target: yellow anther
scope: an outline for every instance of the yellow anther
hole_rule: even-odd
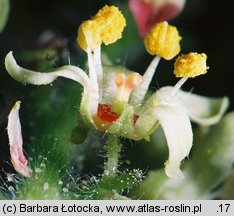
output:
[[[102,42],[106,45],[114,43],[116,41],[122,37],[122,33],[126,25],[126,21],[123,15],[116,6],[108,6],[106,5],[100,10],[98,12],[92,19],[96,20],[102,30],[101,33],[101,38]]]
[[[180,51],[180,46],[179,41],[180,43],[181,38],[178,31],[176,27],[170,25],[165,21],[155,25],[147,34],[144,39],[144,42],[147,52],[151,54],[152,55],[157,55],[164,58],[165,59],[169,60],[175,57]]]
[[[106,45],[113,43],[122,37],[122,32],[124,28],[126,25],[126,21],[123,15],[116,6],[104,6],[96,15],[91,18],[91,20],[85,21],[81,24],[78,30],[78,34],[77,41],[80,46],[83,50],[87,51],[87,47],[93,50],[100,46],[102,42]]]
[[[87,51],[87,48],[89,48],[92,50],[93,50],[101,45],[100,30],[101,30],[99,25],[94,19],[93,21],[89,20],[88,21],[84,21],[80,26],[78,30],[77,42],[84,51]]]
[[[91,18],[96,21],[97,21],[101,29],[101,35],[100,35],[102,42],[106,45],[110,44],[115,42],[122,37],[122,33],[124,28],[126,25],[126,21],[123,15],[116,6],[109,6],[105,5],[94,17]]]
[[[174,64],[174,73],[176,76],[177,77],[194,77],[207,73],[207,71],[209,68],[206,64],[207,57],[206,54],[202,53],[203,54],[194,53],[190,53],[188,54],[179,56],[176,60]]]
[[[157,108],[156,107],[160,104],[159,103],[155,98],[152,102],[153,107]]]
[[[126,78],[126,76],[124,73],[120,73],[116,75],[116,80],[115,80],[117,88],[117,92],[116,99],[112,107],[112,111],[117,113],[120,114],[121,114],[123,110],[126,103],[128,103],[129,98],[130,94],[134,88],[140,85],[143,80],[142,76],[138,73],[134,73],[136,72],[132,73]]]

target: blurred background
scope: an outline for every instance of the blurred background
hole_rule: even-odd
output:
[[[104,51],[114,64],[122,64],[132,70],[143,73],[152,58],[145,50],[142,40],[138,35],[136,24],[129,9],[127,0],[110,1],[100,0],[87,0],[83,1],[73,0],[62,1],[58,0],[40,0],[36,1],[30,0],[10,0],[11,5],[8,22],[0,35],[0,156],[1,170],[3,177],[5,171],[13,172],[9,162],[8,141],[6,131],[7,116],[13,104],[17,99],[22,101],[21,117],[25,147],[28,153],[36,148],[45,152],[52,148],[47,146],[48,140],[52,140],[52,143],[70,143],[71,132],[80,120],[78,111],[81,89],[79,85],[70,81],[60,79],[50,86],[26,86],[13,80],[4,69],[4,58],[9,51],[14,51],[16,59],[25,67],[44,71],[70,63],[79,66],[84,67],[86,59],[85,53],[76,44],[77,29],[81,22],[88,19],[107,3],[119,6],[127,19],[127,26],[123,34],[123,38],[116,43],[107,47],[102,47]],[[234,3],[230,0],[223,1],[215,0],[187,0],[185,7],[182,14],[169,23],[177,26],[183,38],[182,43],[182,53],[195,52],[205,52],[208,57],[208,65],[210,69],[206,75],[188,81],[184,86],[185,91],[193,88],[194,93],[210,96],[229,96],[231,103],[230,110],[234,109],[234,75],[233,62],[234,38],[233,15]],[[156,74],[152,83],[152,89],[167,85],[174,85],[177,80],[173,75],[173,61],[161,61]],[[126,148],[124,155],[131,160],[133,165],[145,169],[162,165],[156,165],[153,158],[151,163],[139,158],[141,151],[147,151],[147,145],[137,145],[133,144]],[[90,173],[100,172],[96,165],[86,163],[83,168],[83,172]],[[62,149],[54,148],[53,150],[58,152],[56,158],[61,158]],[[93,159],[92,164],[102,163],[99,157]],[[128,148],[135,148],[134,154]],[[93,155],[89,152],[91,159]]]
[[[210,95],[229,95],[233,98],[232,93],[233,91],[232,86],[233,81],[232,74],[232,61],[234,44],[233,41],[233,33],[232,12],[234,8],[233,1],[229,0],[224,1],[214,0],[187,0],[185,8],[181,15],[170,22],[177,25],[183,37],[182,46],[182,52],[196,51],[207,53],[210,70],[207,75],[190,81],[191,85],[196,87],[197,91]],[[131,16],[126,0],[107,1],[103,0],[99,1],[95,0],[79,1],[72,0],[66,1],[53,0],[49,1],[43,0],[38,1],[22,0],[20,1],[12,0],[10,13],[8,22],[5,29],[0,35],[1,55],[1,62],[8,50],[20,51],[38,49],[40,36],[46,31],[52,31],[59,39],[67,41],[68,53],[77,46],[75,41],[77,34],[77,28],[82,21],[87,19],[105,4],[110,4],[121,5],[123,13]],[[139,48],[139,53],[131,52],[136,47],[143,47],[142,43],[139,39],[137,42],[132,41],[118,58],[128,66],[140,72],[144,70],[151,58]],[[126,46],[120,46],[120,44],[137,37],[137,31],[135,25],[131,17],[127,21],[128,26],[125,31],[123,40],[118,41],[119,49]],[[1,82],[9,77],[4,75],[4,69],[1,68]],[[159,73],[157,79],[159,82],[168,72],[164,72],[163,76]],[[118,45],[116,44],[108,47],[109,52],[114,52],[112,46]],[[133,62],[133,56],[139,60]],[[77,58],[73,63],[80,62]],[[128,31],[128,29],[134,30],[136,31]]]

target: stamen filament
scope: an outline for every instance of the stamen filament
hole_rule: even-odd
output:
[[[130,100],[130,104],[132,105],[136,105],[142,103],[143,100],[148,90],[150,84],[155,73],[157,67],[161,58],[160,56],[155,56],[155,57],[150,64],[145,72],[143,76],[143,80],[141,84],[138,88],[134,89],[131,95]]]
[[[96,69],[96,73],[99,89],[99,101],[103,100],[102,99],[102,89],[99,87],[103,86],[103,69],[101,59],[101,47],[97,47],[99,48],[96,48],[93,52],[94,68]]]
[[[173,95],[181,88],[183,84],[187,81],[188,77],[184,77],[180,79],[173,88],[173,90],[172,95]]]
[[[95,63],[93,54],[90,48],[88,46],[87,50],[88,62],[89,70],[89,74],[91,85],[90,84],[91,91],[96,92],[98,92],[99,91],[97,79],[97,74],[94,63]],[[98,94],[94,94],[96,95],[95,102],[96,103],[93,103],[95,107],[93,109],[97,110],[98,106],[99,95]]]

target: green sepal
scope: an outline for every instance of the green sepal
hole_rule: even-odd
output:
[[[132,138],[132,136],[134,128],[133,124],[134,118],[134,110],[132,106],[126,105],[123,111],[123,112],[119,118],[116,122],[112,124],[108,130],[109,133],[118,135],[122,137]]]
[[[80,105],[80,114],[83,120],[86,124],[88,126],[94,128],[96,128],[96,126],[93,120],[89,110],[88,93],[84,88],[84,90],[82,95],[82,99]]]
[[[152,110],[148,110],[141,115],[140,116],[136,123],[134,128],[134,132],[133,139],[136,140],[144,139],[149,140],[149,135],[153,133],[153,132],[159,125],[159,123],[155,117],[152,113]]]

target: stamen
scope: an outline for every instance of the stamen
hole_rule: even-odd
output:
[[[99,95],[99,101],[103,100],[102,99],[102,90],[101,86],[103,85],[103,69],[101,63],[101,56],[100,47],[102,42],[107,45],[113,43],[122,37],[122,32],[125,26],[126,26],[126,22],[124,17],[117,7],[111,6],[104,6],[96,15],[89,20],[83,22],[80,26],[78,30],[77,42],[83,50],[87,52],[88,56],[88,60],[90,77],[93,87],[93,91],[98,91]]]
[[[172,96],[176,94],[177,91],[181,88],[183,84],[187,81],[188,77],[184,77],[180,79],[173,88],[172,95]]]
[[[94,66],[96,70],[97,79],[98,83],[98,86],[103,86],[103,71],[101,59],[101,47],[99,46],[98,48],[93,51],[93,56]],[[99,100],[102,100],[102,88],[99,88]]]
[[[202,53],[203,54],[194,53],[190,53],[188,54],[179,56],[176,60],[174,64],[174,73],[176,76],[177,77],[192,77],[192,78],[206,73],[209,68],[206,64],[207,57],[206,54]]]
[[[119,10],[117,7],[111,6],[104,6],[96,15],[89,20],[88,21],[84,21],[80,26],[78,30],[78,34],[77,41],[81,48],[86,52],[88,47],[93,51],[100,46],[102,42],[106,45],[110,44],[115,42],[122,37],[122,33],[124,28],[126,25],[126,21],[123,15]]]
[[[101,30],[99,24],[94,20],[87,20],[89,21],[84,21],[80,26],[78,30],[77,42],[84,51],[87,51],[87,48],[89,48],[93,51],[94,50],[101,45],[101,40],[100,36]]]
[[[102,42],[106,45],[111,44],[115,42],[122,37],[122,33],[124,28],[126,25],[126,21],[123,15],[116,6],[108,6],[106,5],[91,19],[94,20],[97,22],[101,29],[101,34],[100,34]]]
[[[180,46],[179,41],[180,43],[181,38],[178,31],[176,27],[170,25],[165,21],[155,25],[148,33],[144,39],[144,42],[147,52],[152,55],[157,55],[164,58],[164,59],[169,60],[175,57],[180,51]]]
[[[133,89],[141,84],[143,79],[142,80],[142,76],[138,73],[131,73],[126,79],[126,75],[124,73],[120,73],[116,75],[116,79],[117,91],[116,99],[112,107],[112,111],[118,113],[116,114],[121,114],[124,108],[124,105],[128,103],[129,99],[129,97]]]
[[[177,58],[174,64],[174,73],[176,76],[177,77],[182,77],[177,83],[174,87],[173,90],[172,95],[176,93],[187,80],[189,78],[193,78],[200,75],[207,73],[207,71],[209,68],[208,66],[207,68],[206,61],[207,57],[206,54],[202,53],[203,54],[194,53],[190,53],[186,55],[182,55]]]
[[[97,71],[94,64],[95,62],[93,58],[93,55],[90,48],[88,46],[87,50],[88,60],[89,70],[90,84],[91,82],[90,88],[90,92],[99,92],[99,88],[100,89],[98,85],[97,75]],[[93,101],[89,103],[93,103],[93,109],[96,110],[97,110],[98,102],[100,98],[100,95],[99,94],[95,94],[96,97],[94,101]]]
[[[156,69],[160,60],[160,57],[156,55],[148,67],[146,71],[143,76],[143,80],[141,84],[138,88],[134,89],[131,95],[130,102],[130,104],[134,105],[141,104],[148,90],[149,86],[151,82]]]

